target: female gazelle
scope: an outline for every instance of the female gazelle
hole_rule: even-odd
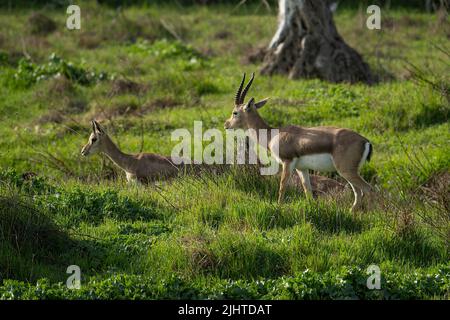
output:
[[[308,170],[313,170],[325,172],[338,172],[352,187],[354,194],[354,200],[352,211],[360,208],[363,194],[369,194],[373,191],[371,187],[359,174],[359,170],[363,163],[370,160],[372,149],[372,145],[368,139],[349,129],[332,127],[313,127],[309,128],[293,125],[280,128],[271,128],[258,113],[258,109],[265,105],[268,99],[257,102],[252,98],[244,104],[245,97],[254,79],[254,73],[243,91],[242,90],[245,79],[245,73],[235,97],[235,105],[231,116],[224,124],[225,129],[253,129],[257,131],[266,128],[268,133],[273,129],[279,129],[278,134],[268,137],[268,147],[275,159],[282,164],[282,171],[278,200],[279,204],[283,199],[284,192],[291,173],[295,169],[299,176],[305,193],[309,198],[312,194]]]
[[[82,148],[81,153],[84,157],[99,152],[106,154],[118,167],[125,171],[128,182],[144,182],[176,175],[183,166],[183,164],[179,165],[175,165],[172,158],[150,153],[130,154],[123,153],[110,138],[106,132],[97,121],[92,120],[92,131],[89,137],[87,144]]]

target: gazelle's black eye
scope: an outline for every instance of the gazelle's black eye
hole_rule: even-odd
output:
[[[235,111],[234,113],[233,111],[233,116],[238,116],[239,113]]]
[[[95,137],[91,139],[92,144],[93,143],[96,142],[97,138],[95,138]]]

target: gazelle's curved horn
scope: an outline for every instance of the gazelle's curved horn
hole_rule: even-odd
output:
[[[244,103],[244,100],[247,93],[251,86],[254,79],[254,75],[256,74],[252,73],[252,76],[250,80],[243,91],[241,96],[240,99],[240,104]]]
[[[235,97],[235,105],[239,105],[241,100],[242,99],[240,99],[243,86],[243,85],[245,81],[246,74],[244,72],[243,78],[237,91]]]

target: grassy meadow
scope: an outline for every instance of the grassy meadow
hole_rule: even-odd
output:
[[[237,9],[232,5],[198,6],[157,5],[116,9],[86,1],[81,3],[81,30],[67,30],[65,8],[0,9],[0,299],[166,299],[170,298],[335,299],[448,299],[450,294],[450,127],[449,123],[450,27],[444,12],[429,14],[408,9],[382,9],[382,30],[367,30],[365,9],[341,8],[336,12],[335,21],[342,38],[361,53],[379,79],[376,85],[333,84],[314,79],[290,80],[282,76],[267,77],[258,75],[248,95],[258,99],[272,97],[260,113],[271,125],[336,126],[349,127],[373,141],[373,159],[363,167],[363,176],[377,188],[378,200],[365,212],[354,216],[348,211],[353,200],[350,188],[341,193],[321,196],[315,201],[307,201],[301,189],[290,187],[285,204],[277,205],[278,177],[261,177],[253,171],[237,166],[220,175],[189,176],[139,187],[126,184],[125,175],[104,156],[81,157],[80,151],[91,130],[90,119],[97,118],[124,152],[135,153],[141,150],[168,155],[177,142],[171,140],[171,132],[179,127],[193,130],[193,121],[203,121],[203,128],[222,128],[232,111],[234,94],[243,72],[257,71],[261,63],[261,49],[268,44],[276,28],[276,7],[270,12],[263,6],[244,5]],[[66,289],[67,266],[79,265],[82,276],[80,290]],[[381,290],[368,290],[366,269],[373,264],[381,267]]]

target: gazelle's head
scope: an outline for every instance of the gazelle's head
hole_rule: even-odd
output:
[[[242,90],[245,80],[245,72],[243,78],[237,91],[235,97],[235,105],[231,117],[225,121],[224,125],[225,129],[246,129],[250,128],[253,121],[260,118],[257,110],[266,104],[268,100],[268,98],[262,100],[256,103],[254,98],[251,98],[246,104],[244,101],[246,95],[251,86],[254,79],[254,73],[246,86],[242,92]]]
[[[92,154],[94,154],[100,151],[101,151],[102,140],[106,137],[108,136],[107,135],[103,128],[101,127],[97,121],[93,120],[92,121],[92,132],[89,137],[87,144],[82,148],[81,153],[84,156],[88,156]]]

